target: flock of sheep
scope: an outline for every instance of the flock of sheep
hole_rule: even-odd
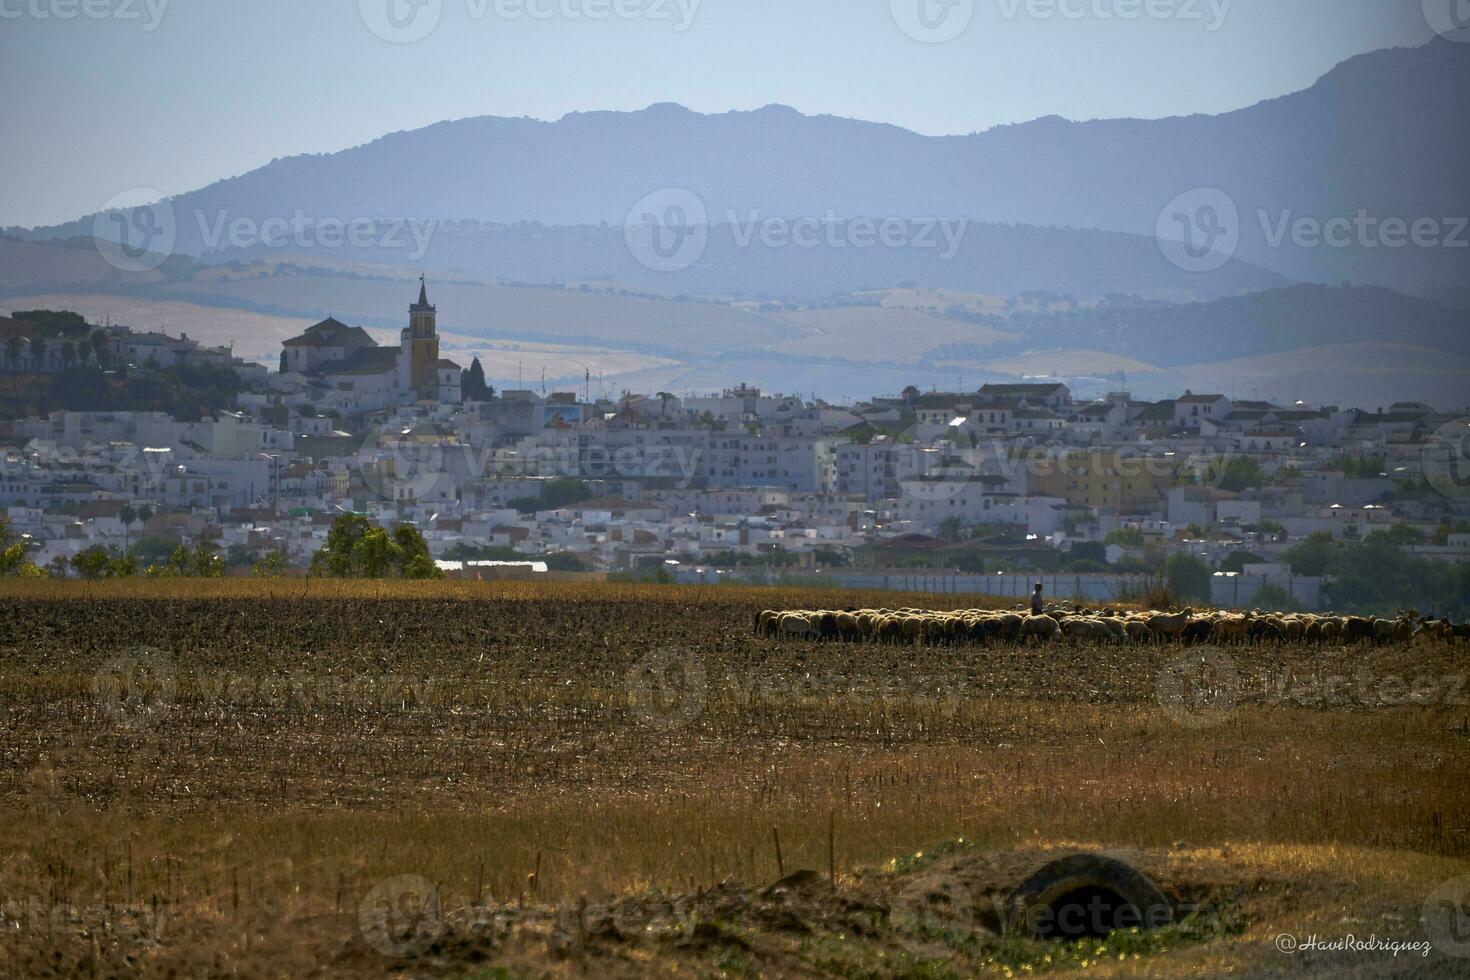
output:
[[[1409,610],[1392,619],[1327,614],[1196,611],[1191,609],[1175,612],[1072,609],[1054,603],[1043,613],[976,609],[936,611],[914,609],[764,610],[755,616],[754,628],[757,635],[782,639],[939,645],[1008,645],[1063,640],[1111,644],[1130,644],[1172,642],[1237,644],[1275,642],[1335,644],[1373,643],[1386,644],[1406,643],[1417,637],[1450,640],[1470,638],[1470,627],[1421,616]]]

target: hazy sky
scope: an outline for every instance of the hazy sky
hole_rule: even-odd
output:
[[[116,193],[141,186],[176,194],[254,168],[282,155],[340,150],[390,132],[481,113],[554,119],[571,110],[639,108],[666,100],[708,113],[781,102],[802,110],[890,122],[930,134],[963,133],[1053,113],[1074,119],[1222,112],[1307,86],[1339,61],[1366,50],[1423,43],[1432,35],[1419,0],[0,0],[0,134],[0,226],[55,223],[95,211]],[[405,43],[399,40],[433,26],[424,38]],[[953,40],[934,42],[962,25]]]

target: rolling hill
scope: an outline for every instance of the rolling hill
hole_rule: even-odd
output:
[[[577,289],[448,281],[434,285],[447,356],[464,365],[478,355],[496,387],[538,383],[542,369],[551,386],[578,386],[588,372],[606,390],[713,391],[745,380],[764,387],[841,399],[896,392],[909,384],[950,388],[1027,375],[1063,376],[1085,393],[1115,386],[1122,371],[1136,394],[1160,398],[1188,387],[1254,392],[1262,397],[1319,398],[1329,401],[1427,399],[1450,406],[1464,401],[1470,362],[1470,327],[1465,314],[1377,287],[1335,287],[1301,284],[1203,303],[1173,304],[1120,298],[1092,306],[1016,307],[1007,313],[912,307],[915,291],[864,295],[861,304],[818,309],[758,308]],[[241,353],[271,361],[281,340],[330,312],[391,342],[414,288],[407,280],[273,273],[252,278],[212,279],[208,270],[198,279],[110,293],[104,288],[36,294],[7,291],[4,309],[68,308],[146,329],[182,330],[215,344],[233,340]],[[1404,322],[1416,324],[1423,343],[1402,340]]]
[[[1024,349],[1063,349],[1079,347],[1118,354],[1126,352],[1153,365],[1172,366],[1234,358],[1281,354],[1307,348],[1378,342],[1408,343],[1411,336],[1419,347],[1470,358],[1470,315],[1379,287],[1296,285],[1203,303],[1176,304],[1123,300],[1065,312],[1018,312],[1006,317],[984,314],[956,314],[969,322],[1011,332],[1017,338],[1002,346],[987,341],[977,349],[987,359],[1008,345],[1018,354]],[[963,351],[948,347],[934,356],[951,356]]]

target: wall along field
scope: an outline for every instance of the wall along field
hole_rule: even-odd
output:
[[[1072,850],[1119,850],[1179,896],[1228,919],[1229,929],[1118,950],[1127,969],[1173,973],[1282,962],[1270,937],[1355,920],[1361,932],[1422,937],[1421,906],[1439,884],[1470,872],[1470,730],[1464,642],[1440,639],[1384,645],[1273,643],[1204,650],[1171,644],[891,645],[763,638],[752,627],[762,608],[971,607],[959,597],[677,587],[334,583],[277,580],[10,584],[0,593],[0,897],[0,975],[422,975],[620,974],[716,975],[743,970],[890,976],[943,960],[973,970],[1073,968],[1087,957],[993,944],[976,925],[959,940],[893,945],[890,919],[897,887],[939,855],[978,893]],[[831,874],[877,924],[864,939],[849,907],[814,904],[798,927],[760,923],[599,941],[584,926],[587,903],[758,889],[799,868]],[[360,913],[375,888],[408,875],[434,884],[446,923],[424,947],[374,944]],[[537,926],[535,909],[583,908],[582,925],[569,931]],[[471,928],[462,911],[501,909],[496,930]]]

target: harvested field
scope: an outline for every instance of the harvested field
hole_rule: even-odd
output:
[[[970,607],[965,597],[666,587],[276,582],[7,583],[0,599],[1,829],[0,975],[386,976],[858,974],[878,977],[1098,969],[1118,975],[1333,969],[1378,960],[1277,952],[1275,934],[1360,932],[1411,940],[1439,935],[1419,916],[1437,886],[1470,872],[1470,701],[1466,645],[1441,639],[1383,645],[1269,643],[1222,650],[1173,644],[985,646],[843,644],[758,636],[752,625],[762,608]],[[1012,936],[985,911],[1029,873],[1063,853],[1120,849],[1194,919],[1154,932],[1108,936],[1101,952]],[[429,883],[437,913],[385,946],[371,913],[405,881]],[[912,910],[936,876],[962,885],[959,920]],[[818,873],[776,894],[764,889],[800,868]],[[1464,964],[1441,944],[1432,961],[1447,970]]]

